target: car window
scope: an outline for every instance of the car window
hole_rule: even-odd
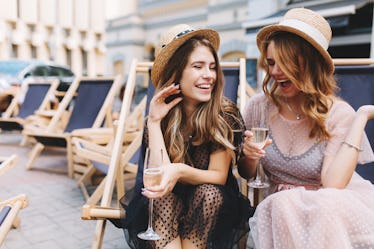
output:
[[[38,67],[34,67],[36,68],[32,70],[31,75],[34,76],[48,76],[48,68],[44,66],[36,66]]]
[[[52,67],[54,66],[50,67],[50,75],[53,76],[63,77],[70,76],[74,76],[74,74],[69,70],[64,68]]]

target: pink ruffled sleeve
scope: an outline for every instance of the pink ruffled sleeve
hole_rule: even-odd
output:
[[[332,136],[329,140],[325,152],[325,156],[333,156],[336,154],[345,138],[347,133],[354,118],[355,112],[353,108],[347,103],[341,100],[336,100],[332,108],[326,121],[327,127]],[[374,154],[366,134],[364,134],[361,146],[364,152],[360,152],[359,154],[358,163],[363,164],[374,161]]]

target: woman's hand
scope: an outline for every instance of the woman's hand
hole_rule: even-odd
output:
[[[179,179],[179,175],[178,164],[174,164],[170,163],[172,164],[168,164],[161,166],[163,172],[162,175],[162,179],[160,185],[156,186],[153,186],[146,189],[143,189],[142,194],[148,198],[160,198],[171,192],[178,181]]]
[[[182,100],[182,97],[178,97],[173,100],[169,103],[165,103],[165,99],[169,96],[180,93],[179,85],[173,84],[161,90],[155,94],[150,103],[149,110],[149,114],[148,121],[153,122],[160,122],[167,114],[170,110],[171,109]]]
[[[368,120],[372,119],[373,117],[374,119],[374,105],[364,105],[360,107],[357,111],[357,115],[364,115],[367,119]]]
[[[252,142],[253,140],[253,134],[251,131],[247,130],[244,132],[245,138],[244,136],[243,147],[243,154],[247,157],[253,160],[257,160],[265,156],[265,151],[264,149],[272,143],[272,140],[268,138],[265,143],[264,147],[262,148],[259,147],[256,143]]]

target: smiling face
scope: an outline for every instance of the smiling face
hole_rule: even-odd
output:
[[[217,76],[215,59],[211,51],[208,47],[204,46],[197,46],[192,52],[189,57],[186,65],[182,73],[182,76],[180,80],[181,92],[182,90],[184,105],[194,106],[195,107],[199,104],[203,102],[207,102],[211,99],[212,93]]]
[[[276,53],[274,41],[270,41],[270,42],[267,48],[266,55],[266,59],[270,76],[272,77],[280,90],[284,97],[289,98],[291,98],[295,96],[299,93],[299,90],[290,80],[284,73],[277,62],[275,58],[276,56],[275,52]]]

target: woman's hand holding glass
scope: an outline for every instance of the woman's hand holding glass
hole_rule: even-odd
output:
[[[270,145],[273,141],[267,137],[268,131],[259,131],[262,133],[267,133],[265,134],[257,134],[257,136],[265,136],[261,140],[261,142],[255,142],[255,138],[256,134],[252,131],[248,130],[243,134],[245,135],[243,145],[243,154],[248,158],[256,161],[256,175],[255,179],[254,179],[249,182],[249,186],[255,188],[265,188],[270,186],[264,175],[261,163],[258,161],[265,156],[265,148]]]
[[[146,191],[150,187],[159,185],[161,181],[162,175],[162,170],[160,166],[162,165],[162,150],[160,150],[161,159],[161,163],[156,163],[155,156],[151,154],[151,151],[148,147],[146,150],[144,163],[143,176],[143,183]],[[152,195],[148,195],[149,201],[149,212],[148,225],[147,230],[138,234],[138,238],[145,240],[159,240],[160,236],[155,232],[152,226],[153,214],[153,201],[154,197]],[[156,153],[153,150],[152,153]]]
[[[253,132],[250,130],[246,130],[244,134],[245,135],[243,145],[243,154],[247,157],[253,160],[258,160],[264,157],[265,157],[265,148],[271,144],[272,140],[269,138],[266,139],[263,146],[261,146],[253,141]]]
[[[178,182],[179,178],[178,164],[174,164],[172,163],[170,164],[165,164],[161,167],[162,171],[163,172],[161,181],[159,185],[149,187],[144,192],[143,190],[143,195],[147,197],[148,198],[159,198],[163,197],[172,191],[177,182]]]

